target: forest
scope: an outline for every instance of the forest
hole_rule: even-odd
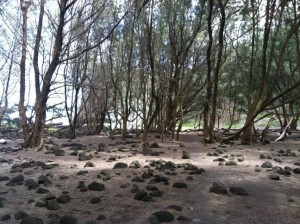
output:
[[[56,117],[65,115],[68,120],[69,131],[68,136],[75,139],[75,129],[84,125],[90,133],[98,134],[107,122],[111,132],[119,128],[125,138],[129,129],[140,130],[141,137],[145,142],[150,131],[171,132],[174,140],[187,121],[194,123],[194,127],[203,128],[205,142],[214,142],[214,130],[219,127],[219,121],[229,129],[237,122],[241,127],[234,137],[241,135],[245,143],[252,143],[256,120],[269,117],[278,120],[282,128],[288,122],[292,130],[296,130],[299,117],[300,54],[299,37],[300,15],[298,1],[254,0],[226,0],[207,1],[203,0],[125,1],[61,0],[61,1],[30,0],[12,1],[2,0],[0,12],[2,20],[1,29],[1,81],[0,122],[8,118],[10,113],[16,110],[16,104],[19,114],[19,126],[23,129],[25,147],[43,147],[43,132],[46,122],[55,118],[47,116],[47,111],[56,111]],[[19,100],[12,105],[9,101],[13,94]]]
[[[300,132],[298,126],[300,115],[300,0],[0,0],[0,222],[8,224],[96,224],[100,223],[117,224],[203,223],[208,224],[298,224],[300,219]]]

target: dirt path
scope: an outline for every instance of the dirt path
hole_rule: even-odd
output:
[[[55,139],[49,140],[48,149],[43,152],[36,153],[29,151],[13,151],[19,141],[8,142],[0,147],[0,218],[4,224],[21,223],[15,217],[16,213],[21,211],[31,216],[42,219],[44,223],[58,223],[67,215],[71,215],[81,223],[160,223],[151,214],[160,211],[169,211],[162,217],[167,219],[169,214],[173,215],[173,223],[273,223],[299,223],[300,217],[300,174],[296,174],[293,170],[300,167],[300,142],[298,137],[282,142],[273,142],[267,145],[243,146],[237,141],[232,146],[215,144],[211,145],[204,145],[199,141],[200,137],[195,133],[183,133],[179,142],[166,141],[162,143],[153,135],[149,141],[150,145],[157,142],[160,148],[146,146],[138,140],[131,138],[124,142],[118,137],[113,141],[106,137],[96,136],[81,137],[72,141]],[[226,195],[209,192],[214,182],[221,182],[228,192]],[[80,181],[87,187],[95,181],[105,188],[97,191],[91,189],[77,188]],[[243,188],[249,196],[235,195],[228,190],[233,186]],[[23,176],[24,180],[19,185],[12,183],[13,178],[19,175]],[[114,169],[115,164],[128,166],[134,161],[139,161],[132,164],[135,168],[129,167]],[[272,163],[273,168],[261,168],[262,164],[267,161]],[[188,152],[190,159],[182,159],[183,151]],[[138,199],[137,192],[144,192],[146,196]],[[269,179],[271,174],[277,175],[280,180]],[[46,176],[49,182],[40,181],[42,175]],[[39,194],[41,188],[51,193]],[[174,187],[174,183],[180,183],[180,188]],[[232,165],[219,165],[230,161]],[[276,173],[280,169],[285,175]],[[89,162],[91,167],[83,167]],[[208,157],[208,153],[216,153]],[[101,142],[104,147],[98,147]],[[212,161],[217,159],[225,161]]]

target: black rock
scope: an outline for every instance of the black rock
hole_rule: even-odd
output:
[[[168,208],[178,211],[182,211],[182,207],[177,205],[171,205],[169,206],[168,207]]]
[[[226,194],[228,193],[226,188],[225,185],[219,182],[214,182],[212,187],[210,189],[211,192],[218,194]]]
[[[92,162],[88,161],[84,166],[85,167],[95,167],[95,164]]]
[[[300,168],[297,168],[293,169],[293,172],[296,174],[300,174]]]
[[[93,197],[95,198],[91,198],[90,201],[91,204],[96,204],[101,202],[101,199],[98,197]]]
[[[87,186],[87,189],[95,191],[103,191],[105,189],[105,185],[101,183],[95,181],[91,183]]]
[[[174,219],[174,215],[168,211],[159,211],[152,214],[152,215],[156,217],[160,222],[172,222]]]
[[[190,159],[190,155],[189,152],[185,151],[181,152],[184,153],[182,155],[182,159]]]
[[[145,196],[141,199],[141,201],[146,202],[151,202],[155,200],[151,197],[152,196],[147,195]]]
[[[101,214],[97,216],[96,220],[106,220],[107,218],[105,215]]]
[[[190,222],[193,220],[185,216],[183,216],[182,215],[178,217],[177,220],[182,221]]]
[[[44,188],[38,188],[36,192],[39,194],[45,194],[49,192],[49,190]]]
[[[183,182],[177,182],[173,184],[173,187],[176,188],[187,188],[187,184]]]
[[[42,184],[49,185],[51,184],[51,182],[48,177],[47,177],[43,175],[42,175],[38,177],[38,184]]]
[[[89,172],[87,171],[89,170],[81,170],[79,171],[78,171],[77,175],[83,175]]]
[[[159,190],[158,189],[156,186],[152,185],[147,185],[146,188],[146,190],[153,191]]]
[[[56,198],[57,202],[64,204],[68,203],[71,199],[71,197],[69,195],[65,194],[63,195],[62,195],[58,197],[57,196],[57,200]]]
[[[128,164],[121,162],[119,162],[115,164],[113,168],[114,169],[121,169],[129,167],[128,166]]]
[[[151,144],[150,147],[151,148],[160,148],[159,144],[155,142]]]
[[[42,219],[34,217],[28,216],[30,217],[27,217],[23,219],[22,220],[20,223],[21,224],[43,224],[43,223]]]
[[[147,192],[146,192],[143,190],[138,192],[134,195],[134,199],[137,200],[142,200],[143,197],[147,196]]]
[[[19,185],[23,185],[24,181],[24,177],[23,175],[19,175],[14,177],[5,185],[12,186]]]
[[[1,176],[0,174],[0,181],[8,181],[9,179],[9,177],[7,176]]]
[[[267,161],[265,162],[260,166],[263,168],[272,168],[273,166],[271,162]]]
[[[83,191],[87,191],[87,187],[85,185],[84,181],[79,181],[78,186],[77,184],[77,189],[78,189],[83,192]]]
[[[10,214],[7,214],[3,215],[0,219],[0,221],[6,221],[10,219],[11,219],[11,215]]]
[[[24,219],[30,216],[26,213],[21,211],[20,211],[16,213],[15,212],[14,218],[15,216],[15,220],[19,220]]]
[[[5,206],[6,202],[7,202],[6,198],[0,197],[0,208],[6,207]]]
[[[230,192],[236,195],[245,196],[249,196],[248,192],[243,188],[241,187],[230,187]]]
[[[78,224],[78,219],[72,215],[63,215],[65,216],[61,217],[60,222],[60,224]]]
[[[155,197],[162,197],[163,193],[163,191],[157,190],[155,191],[153,191],[149,193],[150,196]]]
[[[48,210],[55,211],[60,209],[60,207],[58,201],[54,199],[50,199],[50,201],[49,199],[46,207]]]
[[[39,199],[35,204],[35,206],[40,207],[46,207],[48,203],[49,202],[45,199]]]
[[[234,166],[238,164],[234,161],[228,161],[224,164],[227,166]]]
[[[83,152],[78,155],[79,156],[78,160],[81,161],[85,161],[90,160],[90,157]]]
[[[27,186],[28,190],[37,189],[39,186],[39,184],[32,179],[27,180],[25,182],[25,186]]]
[[[270,179],[275,180],[280,180],[280,179],[279,175],[273,174],[272,173],[269,177]]]

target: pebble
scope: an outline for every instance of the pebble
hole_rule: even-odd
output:
[[[273,166],[271,162],[267,161],[265,162],[260,166],[263,168],[272,168]]]
[[[121,162],[119,162],[115,164],[113,168],[114,169],[123,169],[128,167],[128,164]]]
[[[176,188],[187,188],[187,184],[183,182],[177,182],[173,184],[173,187]]]
[[[105,189],[105,185],[101,183],[95,181],[91,183],[87,186],[87,189],[95,191],[103,191]]]

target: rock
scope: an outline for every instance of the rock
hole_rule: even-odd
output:
[[[159,144],[155,142],[151,144],[150,147],[151,148],[160,148]]]
[[[81,152],[83,153],[79,153],[79,155],[77,156],[79,156],[78,160],[81,161],[85,161],[90,160],[90,157],[89,156],[84,153],[86,152]]]
[[[3,139],[0,139],[0,144],[7,144],[7,140]]]
[[[38,177],[38,184],[42,184],[50,186],[49,185],[53,183],[49,180],[49,178],[43,175],[42,175]]]
[[[300,168],[297,168],[293,169],[293,172],[296,174],[300,174]]]
[[[105,185],[101,183],[95,181],[91,183],[90,183],[87,188],[87,189],[95,191],[103,191],[105,189]]]
[[[48,210],[55,211],[60,209],[60,207],[58,201],[54,199],[50,199],[50,201],[49,199],[46,207]]]
[[[234,161],[228,161],[224,164],[227,166],[235,166],[238,164]]]
[[[5,206],[7,202],[6,198],[0,197],[0,208],[6,207]]]
[[[49,192],[49,190],[44,188],[38,188],[36,192],[36,193],[41,194],[45,194]]]
[[[182,215],[178,217],[177,220],[182,221],[190,222],[193,220],[185,216],[183,216]]]
[[[4,214],[0,219],[0,221],[6,221],[10,219],[11,219],[11,215],[9,214]]]
[[[136,161],[132,161],[129,166],[131,168],[132,168],[136,169],[141,167],[141,163],[140,165],[139,161],[135,160]]]
[[[1,176],[0,174],[0,182],[3,181],[8,181],[9,179],[9,177],[7,176]]]
[[[182,207],[177,205],[171,205],[169,206],[168,207],[168,208],[178,211],[182,211]]]
[[[61,217],[60,222],[60,224],[78,224],[78,219],[72,215],[63,215],[65,216]]]
[[[147,196],[147,192],[143,190],[138,192],[134,195],[134,199],[137,200],[142,200],[143,197]]]
[[[163,191],[157,190],[155,191],[153,191],[149,193],[150,196],[155,197],[162,197],[163,193]]]
[[[139,191],[139,187],[135,184],[134,184],[131,189],[131,193],[137,193]]]
[[[263,168],[272,168],[273,166],[271,162],[267,161],[265,162],[260,166]]]
[[[177,182],[173,184],[173,187],[176,188],[187,188],[187,184],[183,182]]]
[[[174,219],[174,215],[168,211],[159,211],[152,214],[152,215],[156,217],[160,222],[172,222]]]
[[[87,187],[85,185],[84,181],[79,181],[78,186],[77,184],[77,189],[78,189],[82,192],[87,191]]]
[[[22,185],[23,185],[24,181],[24,177],[23,175],[19,175],[14,177],[5,185],[9,186]]]
[[[71,199],[71,197],[69,195],[65,194],[63,195],[62,195],[58,197],[57,196],[57,200],[56,198],[57,202],[64,204],[68,203]]]
[[[153,191],[159,190],[158,189],[156,186],[152,185],[147,185],[146,188],[146,190]]]
[[[280,169],[276,172],[281,175],[290,176],[291,175],[291,171],[283,169]]]
[[[84,166],[85,167],[95,167],[95,164],[92,162],[88,161]]]
[[[42,219],[30,216],[28,217],[27,217],[23,219],[22,220],[20,223],[21,224],[43,224],[43,223]]]
[[[148,222],[151,224],[161,224],[161,223],[157,218],[156,216],[152,215],[148,218]]]
[[[182,159],[190,159],[190,155],[189,152],[185,151],[181,152],[184,153],[182,155]]]
[[[19,220],[24,219],[30,216],[26,213],[21,211],[20,211],[16,213],[15,212],[14,218],[15,216],[15,220]]]
[[[226,188],[225,185],[219,182],[214,182],[212,187],[210,188],[210,192],[212,192],[218,194],[226,194],[228,193]]]
[[[96,204],[101,202],[101,201],[100,197],[94,197],[90,199],[90,203],[92,204]]]
[[[143,155],[151,155],[149,156],[153,155],[153,150],[149,147],[151,146],[146,146],[148,147],[143,147]]]
[[[35,204],[35,206],[40,207],[46,207],[48,203],[49,202],[45,199],[41,199],[37,200],[37,202]]]
[[[280,180],[280,179],[279,175],[273,174],[272,173],[269,177],[270,179],[275,180]]]
[[[232,186],[234,187],[230,187],[230,192],[236,195],[245,196],[249,196],[248,192],[243,188],[241,187],[236,187]]]
[[[115,164],[113,168],[114,169],[121,169],[126,168],[129,166],[127,164],[122,162],[119,162]]]
[[[101,214],[97,216],[96,220],[106,220],[107,218],[105,215]]]
[[[89,170],[80,170],[80,172],[79,170],[77,174],[78,176],[83,175],[89,172],[87,171]]]
[[[25,182],[25,186],[27,186],[28,190],[37,189],[39,186],[39,184],[32,179],[27,180]]]
[[[145,196],[141,199],[141,201],[146,202],[151,202],[155,200],[151,197],[152,196],[147,195]]]
[[[300,162],[295,162],[294,165],[296,166],[300,166]]]
[[[111,179],[111,177],[109,173],[105,171],[101,171],[100,174],[97,174],[97,178],[101,179],[105,181]]]

